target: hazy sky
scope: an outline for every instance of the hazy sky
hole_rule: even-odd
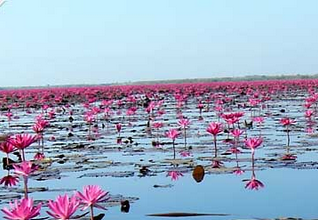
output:
[[[103,83],[161,79],[192,78],[256,74],[287,74],[294,73],[305,74],[318,73],[318,0],[110,0],[92,0],[88,1],[76,0],[7,0],[0,8],[0,86],[52,85],[59,84]]]

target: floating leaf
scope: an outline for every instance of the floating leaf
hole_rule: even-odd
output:
[[[200,182],[203,180],[205,173],[203,166],[199,165],[197,165],[194,169],[192,175],[195,181],[199,183]]]

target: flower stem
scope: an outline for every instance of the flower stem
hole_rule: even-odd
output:
[[[187,149],[187,142],[186,131],[186,127],[184,130],[184,139],[185,149]]]
[[[90,208],[91,220],[94,220],[93,207],[91,204]]]
[[[7,153],[6,161],[7,163],[7,168],[9,171],[8,165],[9,167],[9,154]]]
[[[254,157],[254,154],[255,152],[253,148],[252,151],[252,174],[254,178],[255,174],[255,166],[254,159],[255,161]]]
[[[287,147],[291,146],[290,145],[290,137],[288,127],[287,128]]]
[[[24,179],[24,189],[25,199],[28,199],[28,177],[23,177]]]
[[[217,148],[216,135],[212,136],[214,137],[214,145],[215,157],[217,157]]]
[[[174,154],[173,158],[175,159],[176,154],[175,153],[175,141],[173,139],[173,149],[174,153],[173,156]]]
[[[25,154],[24,149],[21,150],[22,154],[22,161],[25,161]]]

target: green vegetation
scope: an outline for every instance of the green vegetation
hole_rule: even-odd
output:
[[[318,79],[318,74],[307,75],[297,74],[289,75],[253,75],[238,77],[225,77],[203,78],[182,79],[164,80],[142,81],[127,82],[119,83],[112,83],[90,84],[85,84],[63,85],[54,85],[36,86],[14,87],[0,87],[0,90],[7,89],[17,89],[22,88],[26,89],[31,88],[38,88],[61,87],[59,88],[68,87],[80,87],[95,86],[100,85],[100,86],[123,85],[135,85],[158,84],[168,84],[189,83],[212,82],[217,82],[240,81],[250,81],[273,80],[284,80],[307,79]]]

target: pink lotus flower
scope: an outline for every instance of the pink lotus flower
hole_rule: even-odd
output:
[[[282,118],[281,120],[280,118],[280,122],[283,126],[287,126],[292,124],[295,123],[295,120],[288,118]]]
[[[255,117],[254,116],[253,121],[259,124],[262,124],[264,121],[264,117]]]
[[[109,192],[104,191],[97,185],[88,185],[83,187],[83,193],[79,192],[78,192],[75,194],[76,196],[84,206],[83,209],[84,210],[90,207],[95,207],[106,210],[107,209],[98,204],[99,203],[107,201],[110,197],[108,196]]]
[[[264,186],[264,184],[260,181],[255,178],[255,176],[251,176],[253,177],[246,183],[245,188],[252,190],[258,190],[259,188],[263,188]]]
[[[231,114],[222,114],[221,117],[228,123],[226,124],[232,125],[238,122],[240,119],[237,117],[236,116],[234,113],[229,113]]]
[[[305,111],[305,117],[309,118],[313,116],[314,112],[313,110],[309,109]]]
[[[184,130],[184,143],[186,149],[187,146],[187,128],[188,128],[190,124],[190,120],[188,119],[183,118],[183,115],[182,118],[178,121],[178,125]]]
[[[281,120],[280,118],[280,123],[284,126],[286,126],[287,142],[287,153],[289,153],[290,139],[290,137],[289,132],[290,134],[289,126],[293,124],[294,122],[295,124],[295,120],[288,118],[282,118]]]
[[[14,146],[8,141],[0,143],[0,151],[1,151],[7,154],[8,157],[8,154],[14,151]]]
[[[162,127],[163,127],[163,123],[161,122],[154,122],[152,125],[154,128],[159,129]]]
[[[245,143],[246,147],[250,148],[252,151],[252,152],[258,147],[262,144],[263,140],[263,138],[259,137],[252,137],[254,138],[250,138],[246,140],[245,139]]]
[[[31,174],[38,169],[38,166],[34,165],[32,162],[28,161],[24,161],[19,164],[13,164],[14,170],[15,168],[15,173],[22,176],[27,177]]]
[[[33,143],[37,141],[37,136],[33,136],[28,134],[18,134],[13,138],[9,139],[9,142],[13,145],[18,149],[22,150],[29,146]]]
[[[213,157],[217,157],[217,139],[216,141],[217,134],[221,133],[223,131],[222,124],[217,122],[211,122],[206,130],[209,133],[213,135],[214,148],[215,156]]]
[[[166,174],[167,178],[169,175],[171,178],[171,180],[175,181],[179,179],[179,177],[182,177],[183,175],[180,171],[176,171],[172,170],[174,171],[168,171],[167,176]]]
[[[189,119],[185,119],[183,118],[179,120],[178,123],[179,126],[184,129],[188,128],[190,124],[190,120]]]
[[[231,133],[233,136],[237,138],[241,136],[244,132],[244,131],[237,128],[233,130],[232,129]]]
[[[211,122],[206,130],[209,133],[215,136],[223,131],[222,124],[217,122]]]
[[[55,201],[49,200],[48,205],[48,206],[51,211],[47,211],[47,213],[55,219],[66,220],[70,219],[77,209],[79,207],[80,203],[75,196],[73,196],[69,198],[67,194],[66,194],[63,196],[59,195],[56,199]]]
[[[34,160],[41,160],[45,159],[45,154],[41,152],[37,152],[34,156]]]
[[[178,137],[179,133],[176,129],[170,129],[167,133],[166,131],[166,135],[169,139],[170,137],[174,142],[177,137]]]
[[[0,181],[0,184],[5,184],[3,185],[11,187],[16,185],[19,181],[18,177],[16,176],[11,175],[7,175],[7,176],[2,177]]]
[[[33,130],[37,133],[43,133],[44,129],[49,125],[49,121],[46,120],[42,118],[42,117],[41,115],[38,119],[37,117],[37,120],[35,124],[34,124],[32,128],[33,128]]]
[[[84,115],[84,119],[88,124],[92,124],[95,120],[95,116],[92,112],[88,112]]]
[[[29,220],[39,215],[40,214],[41,204],[38,204],[35,208],[33,205],[33,200],[31,199],[24,198],[20,200],[20,202],[17,200],[15,200],[14,203],[12,203],[10,201],[10,209],[9,209],[6,207],[0,210],[7,216],[4,216],[4,218],[11,220]]]

